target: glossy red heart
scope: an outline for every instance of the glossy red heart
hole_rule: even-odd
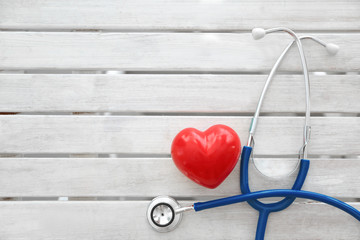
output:
[[[187,128],[178,133],[174,139],[172,145],[171,152],[173,160],[179,170],[190,179],[199,184],[208,188],[215,188],[220,185],[231,172],[237,163],[241,150],[241,145],[240,140],[236,132],[228,126],[222,125],[215,125],[203,132],[193,128]]]

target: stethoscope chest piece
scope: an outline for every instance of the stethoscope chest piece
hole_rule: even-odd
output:
[[[147,214],[147,218],[149,223],[156,231],[161,232],[168,232],[173,230],[180,222],[182,218],[182,213],[176,213],[175,210],[181,207],[179,203],[174,199],[170,197],[166,196],[161,196],[154,198],[151,202],[148,207]]]

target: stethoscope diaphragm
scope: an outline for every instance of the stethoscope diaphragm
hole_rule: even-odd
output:
[[[176,209],[180,208],[181,206],[176,200],[168,196],[161,196],[154,198],[151,202],[148,207],[147,214],[147,218],[149,223],[156,231],[161,232],[168,232],[174,229],[180,222],[182,218],[182,213],[176,213]]]

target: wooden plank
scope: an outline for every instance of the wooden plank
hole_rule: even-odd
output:
[[[130,75],[126,74],[118,75],[99,74],[95,75],[80,74],[76,75],[32,74],[0,74],[0,112],[129,112],[185,112],[238,113],[242,112],[247,113],[254,111],[267,76],[263,75],[142,75]],[[359,93],[360,87],[360,75],[329,75],[321,76],[311,75],[311,88],[312,112],[344,112],[355,113],[360,112],[360,97]],[[303,76],[299,75],[279,75],[274,80],[263,105],[262,112],[304,112],[305,106]]]
[[[270,35],[259,41],[252,40],[251,33],[102,33],[28,32],[0,32],[0,69],[14,70],[19,69],[64,69],[87,70],[115,69],[133,71],[220,71],[251,72],[268,71],[274,63],[291,38],[283,34]],[[360,71],[359,46],[360,34],[314,34],[325,41],[333,42],[343,47],[336,56],[330,56],[321,46],[309,41],[304,41],[310,71],[338,71],[342,72],[351,71],[355,72]],[[281,68],[285,71],[301,71],[301,66],[297,51],[294,47]]]
[[[0,197],[48,197],[65,196],[72,197],[85,196],[89,197],[100,196],[120,196],[151,197],[157,195],[168,195],[182,197],[190,197],[208,196],[219,197],[240,194],[239,181],[239,164],[226,180],[217,189],[209,189],[199,186],[182,175],[170,158],[0,158]],[[308,176],[303,189],[337,197],[344,197],[353,198],[360,197],[360,183],[358,179],[358,172],[360,165],[360,159],[312,159]],[[269,189],[291,188],[297,173],[283,178],[268,178],[257,171],[251,162],[249,170],[250,176],[250,184],[253,191]],[[291,166],[297,160],[293,159],[256,159],[256,161],[271,163],[272,167],[266,168],[264,172],[279,172],[282,166]]]
[[[0,0],[0,28],[5,29],[86,29],[91,30],[95,29],[146,30],[205,30],[209,31],[240,30],[248,30],[257,26],[267,27],[284,26],[299,30],[360,30],[360,5],[358,1],[333,0],[311,1],[301,1],[289,0],[280,2],[275,0],[267,1],[260,0],[252,1],[201,1],[191,0],[187,1],[157,0],[149,1],[143,0],[123,1],[107,0],[101,4],[93,0],[85,0],[79,1],[73,0],[61,1],[33,0],[29,1],[14,0],[10,1]]]
[[[245,203],[194,213],[186,213],[178,228],[168,233],[159,233],[154,231],[148,223],[145,214],[149,201],[123,202],[110,201],[106,202],[0,202],[0,209],[0,234],[3,239],[13,240],[24,239],[56,239],[60,240],[83,239],[194,239],[209,239],[209,235],[214,239],[236,239],[240,238],[246,240],[254,239],[257,217],[258,213]],[[266,239],[271,240],[288,240],[290,236],[299,240],[321,239],[332,240],[349,240],[358,239],[360,235],[359,222],[345,213],[333,207],[316,203],[296,203],[287,210],[271,215],[268,224]],[[360,210],[360,203],[353,203],[351,205]],[[191,202],[182,202],[182,204],[191,204]]]
[[[179,131],[187,127],[193,127],[203,130],[215,124],[225,124],[236,130],[243,142],[247,139],[250,117],[203,117],[199,116],[193,117],[169,116],[30,116],[0,116],[0,153],[75,153],[80,154],[87,153],[120,153],[143,154],[170,154],[170,148],[172,140]],[[309,149],[309,154],[338,155],[351,155],[360,154],[358,145],[360,134],[360,118],[354,117],[333,117],[325,118],[315,116],[312,120],[312,130],[311,143]],[[256,138],[256,144],[255,154],[277,155],[286,154],[297,154],[302,143],[303,117],[264,117],[259,120]]]

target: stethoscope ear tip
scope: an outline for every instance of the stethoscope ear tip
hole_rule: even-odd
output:
[[[339,46],[335,44],[331,43],[327,44],[326,43],[326,48],[327,52],[331,55],[336,55],[339,50]]]
[[[264,37],[265,35],[266,34],[264,29],[262,28],[256,28],[252,29],[252,36],[254,40],[258,40]]]

